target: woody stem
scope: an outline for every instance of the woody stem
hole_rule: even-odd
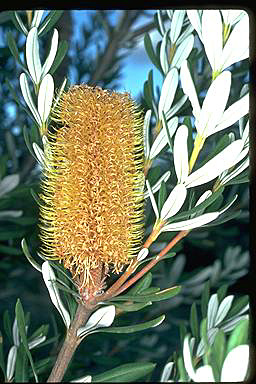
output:
[[[85,324],[93,310],[93,308],[89,308],[82,304],[79,304],[76,312],[75,317],[70,327],[67,331],[66,337],[61,348],[54,366],[50,375],[47,382],[61,382],[67,368],[71,360],[73,355],[82,339],[77,336],[77,331],[81,326]]]
[[[124,284],[123,284],[119,290],[115,292],[115,294],[111,296],[113,297],[118,295],[121,293],[132,285],[160,261],[167,252],[183,238],[190,232],[188,231],[180,231],[164,249],[152,260],[143,268],[132,278]]]

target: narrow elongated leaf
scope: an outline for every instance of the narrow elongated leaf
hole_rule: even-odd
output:
[[[18,174],[14,174],[12,175],[8,175],[3,178],[0,182],[0,197],[8,193],[17,187],[18,183],[19,185],[20,178]]]
[[[199,337],[198,319],[197,313],[196,306],[195,302],[194,302],[191,307],[190,316],[190,323],[192,334],[197,340]]]
[[[153,143],[151,147],[149,158],[151,160],[158,155],[168,142],[168,141],[165,129],[161,129],[160,133],[158,135]]]
[[[16,365],[15,368],[15,382],[20,382],[20,383],[24,382],[28,382],[28,357],[26,353],[25,349],[23,345],[20,345],[17,351]]]
[[[95,311],[90,317],[87,322],[85,326],[78,329],[77,334],[77,336],[83,337],[88,332],[93,329],[104,327],[109,327],[112,323],[114,321],[115,315],[115,306],[113,305],[108,305],[110,306],[103,307]]]
[[[202,17],[202,37],[205,50],[209,61],[213,71],[217,71],[220,67],[220,61],[222,53],[222,22],[220,12],[219,10],[204,10]]]
[[[171,24],[171,30],[170,35],[172,43],[175,43],[177,40],[180,34],[182,28],[183,22],[185,15],[186,10],[175,10],[172,17]]]
[[[156,219],[160,218],[159,217],[159,213],[155,199],[152,191],[148,180],[146,180],[146,184],[148,189],[149,196],[151,201],[152,206],[156,216]]]
[[[157,301],[168,299],[176,295],[180,292],[181,288],[181,286],[176,286],[174,287],[168,288],[164,290],[157,292],[153,294],[143,294],[143,292],[140,294],[135,296],[126,294],[127,295],[118,296],[113,299],[116,301],[132,301],[136,302]]]
[[[187,188],[189,188],[206,183],[214,179],[219,175],[225,170],[229,168],[235,163],[236,159],[241,151],[243,147],[243,141],[240,139],[235,141],[229,145],[212,159],[208,161],[205,165],[193,172],[187,177],[185,184]]]
[[[201,312],[203,317],[205,318],[207,315],[207,311],[209,298],[210,290],[210,284],[209,279],[205,284],[201,299]]]
[[[63,12],[62,10],[53,10],[55,11],[50,11],[49,13],[39,28],[38,33],[38,35],[44,36],[43,35],[48,32],[61,16]]]
[[[42,18],[44,11],[45,10],[37,10],[39,11],[34,11],[34,15],[32,20],[31,27],[39,27],[40,22]]]
[[[19,52],[14,38],[11,32],[9,30],[7,33],[7,41],[9,48],[11,52],[14,57],[22,67],[24,70],[24,66],[20,58]]]
[[[226,106],[230,91],[231,83],[231,73],[228,71],[224,71],[212,82],[208,90],[205,98],[203,102],[199,120],[196,126],[198,133],[202,136],[206,138],[214,132],[216,127],[221,119]]]
[[[51,108],[53,99],[54,91],[54,82],[52,76],[48,73],[43,79],[41,83],[38,95],[38,111],[40,115],[42,122],[45,123],[48,118]]]
[[[47,73],[48,73],[51,68],[55,58],[58,46],[58,33],[57,29],[54,29],[53,35],[52,38],[50,45],[50,51],[47,57],[43,66],[41,76],[41,81]]]
[[[162,87],[161,94],[158,107],[158,115],[162,117],[162,112],[163,112],[167,113],[169,109],[170,109],[173,102],[176,91],[178,84],[178,72],[176,68],[172,68],[168,73],[165,79]]]
[[[13,343],[12,332],[11,322],[10,317],[8,310],[5,310],[3,316],[3,322],[4,330],[8,338],[10,343]]]
[[[183,105],[186,101],[188,98],[188,96],[187,95],[183,95],[175,105],[173,105],[165,115],[167,119],[169,119],[178,112]]]
[[[120,366],[100,374],[93,376],[93,382],[132,382],[136,380],[149,374],[155,368],[156,364],[150,363],[138,362],[140,363],[134,363],[124,364]]]
[[[151,285],[152,281],[152,273],[150,272],[148,272],[144,277],[140,279],[138,283],[133,286],[129,291],[129,295],[135,295],[141,292],[146,289]]]
[[[183,183],[186,179],[188,175],[189,170],[188,157],[188,150],[187,145],[188,133],[188,129],[185,125],[181,125],[178,129],[175,136],[174,143],[173,153],[174,155],[174,164],[177,177],[178,181],[178,183]]]
[[[236,347],[243,344],[247,344],[248,342],[248,338],[249,320],[247,319],[242,319],[234,329],[229,337],[227,345],[227,350],[226,354],[227,354]]]
[[[186,198],[187,192],[187,190],[184,184],[177,184],[171,192],[163,205],[160,215],[161,219],[166,220],[171,217],[175,215],[181,208]]]
[[[163,181],[162,181],[158,196],[158,209],[160,212],[166,200],[167,195],[167,191],[165,182]]]
[[[20,300],[18,299],[16,304],[15,311],[17,321],[19,332],[21,339],[23,345],[30,362],[36,382],[38,382],[38,378],[36,373],[33,360],[31,354],[29,350],[26,332],[26,329],[25,318],[22,306]]]
[[[22,33],[26,35],[28,34],[27,28],[26,28],[17,12],[15,11],[13,12],[12,13],[12,20],[17,29]]]
[[[137,311],[146,307],[147,306],[152,305],[152,302],[148,301],[150,302],[142,303],[138,303],[132,304],[126,303],[122,304],[120,303],[115,303],[115,307],[125,312],[130,312]]]
[[[153,193],[157,192],[160,188],[161,187],[161,183],[162,181],[166,182],[169,178],[171,173],[169,172],[171,171],[166,171],[168,172],[165,172],[153,186],[151,189]],[[149,197],[149,193],[150,192],[146,191],[144,193],[144,198],[147,199],[145,198]]]
[[[145,330],[150,328],[155,327],[159,325],[164,321],[165,317],[165,315],[162,315],[154,319],[141,324],[132,325],[119,327],[111,327],[107,329],[98,330],[101,332],[108,333],[115,333],[119,334],[126,333],[132,333]]]
[[[162,71],[161,66],[160,67],[159,62],[153,47],[150,36],[148,33],[145,33],[144,38],[144,43],[145,49],[150,59],[155,66],[161,71]]]
[[[58,290],[55,284],[56,277],[48,261],[45,261],[42,266],[42,270],[43,278],[49,292],[51,300],[59,312],[67,328],[69,328],[70,324],[70,316],[63,304],[60,297]]]
[[[40,265],[34,260],[29,251],[29,249],[26,241],[24,237],[21,242],[21,246],[24,253],[27,259],[35,269],[36,269],[40,272],[42,272],[42,269]]]
[[[220,374],[223,363],[224,358],[225,354],[226,344],[225,335],[223,331],[221,330],[219,330],[215,337],[214,343],[213,343],[211,352],[212,356],[211,357],[211,361],[215,360],[214,361],[214,363],[217,369],[218,377],[216,378],[220,380]]]
[[[191,103],[192,107],[192,112],[196,120],[199,120],[201,109],[198,99],[197,94],[193,80],[189,69],[187,60],[184,60],[181,66],[180,74],[183,91],[188,97]]]
[[[20,344],[20,339],[18,327],[17,320],[15,317],[15,321],[14,319],[12,330],[13,340],[14,345],[18,347]]]
[[[167,53],[167,47],[168,37],[169,31],[166,31],[164,35],[161,43],[160,54],[160,61],[162,69],[165,75],[166,74],[167,74],[169,67],[169,65]]]
[[[222,65],[221,69],[223,70],[231,65],[236,62],[244,59],[249,56],[249,18],[247,13],[234,27],[223,49],[222,56]]]
[[[42,69],[39,53],[38,32],[37,27],[33,27],[29,32],[27,37],[26,44],[26,59],[28,68],[31,76],[35,84],[39,84],[41,76]]]
[[[67,41],[65,40],[64,40],[59,43],[59,45],[58,50],[53,63],[49,72],[52,76],[56,70],[59,67],[63,60],[67,52],[69,46]]]
[[[31,111],[33,116],[35,120],[40,127],[41,124],[41,119],[39,114],[34,104],[30,91],[29,86],[25,73],[22,73],[20,76],[20,84],[22,93],[25,101]]]
[[[44,166],[45,160],[44,152],[43,151],[37,144],[38,143],[33,143],[32,145],[36,158],[40,165]]]
[[[9,351],[7,359],[7,366],[6,373],[7,381],[11,382],[14,374],[16,361],[17,353],[17,346],[12,346]]]
[[[189,55],[192,50],[194,43],[194,37],[192,33],[191,35],[187,36],[185,40],[178,46],[176,50],[171,64],[172,66],[173,67],[180,68],[183,61],[188,58]]]
[[[208,321],[207,327],[209,329],[215,326],[218,309],[219,306],[217,294],[213,294],[210,299],[208,305],[207,317]]]
[[[222,322],[226,316],[228,312],[231,307],[234,297],[234,295],[230,295],[226,297],[225,298],[221,303],[220,303],[216,317],[215,322],[215,326]]]
[[[168,224],[163,227],[161,231],[166,232],[170,231],[189,230],[200,227],[209,223],[215,220],[216,220],[219,215],[219,212],[210,212],[212,213],[208,213],[198,216],[195,218],[183,221],[175,222]]]
[[[143,130],[144,134],[144,150],[145,158],[149,158],[150,150],[149,136],[149,132],[150,120],[152,111],[151,110],[147,110],[146,115],[145,113],[144,124]]]
[[[227,319],[231,318],[231,317],[240,315],[245,312],[249,309],[248,297],[247,295],[239,298],[233,303],[232,307],[227,315]]]
[[[160,380],[160,382],[167,382],[170,377],[174,363],[175,362],[168,362],[165,366],[162,373]]]
[[[248,93],[230,106],[230,107],[225,110],[221,119],[216,127],[212,133],[214,133],[224,129],[230,126],[240,119],[242,117],[248,113],[249,113],[249,93]]]

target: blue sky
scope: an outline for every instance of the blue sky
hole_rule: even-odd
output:
[[[149,70],[153,69],[154,83],[156,85],[161,85],[162,81],[162,77],[158,70],[154,67],[147,55],[144,48],[143,37],[142,37],[139,42],[136,48],[132,51],[130,51],[129,55],[124,59],[123,64],[124,64],[122,74],[123,76],[120,81],[120,87],[117,91],[126,91],[130,92],[133,98],[137,98],[138,94],[143,91],[143,84],[147,79]],[[74,24],[74,39],[79,39],[81,25],[87,21],[89,12],[93,12],[86,10],[73,10]],[[148,19],[141,18],[135,26],[136,28],[149,22],[153,20],[153,15],[156,11],[152,11],[152,20]],[[158,38],[159,34],[155,32],[155,37]],[[114,17],[118,17],[116,11]]]

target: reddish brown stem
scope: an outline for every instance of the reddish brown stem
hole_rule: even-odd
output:
[[[132,278],[124,284],[121,287],[112,297],[119,295],[121,293],[128,288],[144,275],[146,273],[163,258],[164,255],[179,241],[187,235],[189,231],[182,231],[177,234],[167,246],[157,255],[155,259],[152,260],[143,268]]]
[[[92,312],[93,308],[88,308],[82,304],[79,304],[76,313],[75,317],[70,327],[67,332],[66,338],[64,342],[58,355],[57,359],[50,375],[47,382],[61,382],[70,361],[74,353],[82,339],[77,336],[77,330],[87,322],[87,320]]]

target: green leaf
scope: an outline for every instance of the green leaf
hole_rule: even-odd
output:
[[[246,295],[239,298],[233,303],[231,308],[226,318],[226,320],[227,320],[232,317],[237,315],[241,310],[247,306],[249,302],[249,298],[248,295]]]
[[[156,365],[152,363],[147,362],[147,363],[140,362],[138,363],[134,363],[124,364],[120,366],[100,374],[93,376],[93,382],[132,382],[142,377],[143,377],[152,372]]]
[[[5,364],[4,360],[3,347],[3,337],[1,331],[0,332],[0,368],[2,369],[5,379],[6,382],[6,375]]]
[[[190,325],[193,337],[194,336],[198,341],[199,336],[198,319],[196,305],[196,303],[194,302],[191,307],[190,316]]]
[[[132,287],[129,291],[129,296],[130,294],[135,295],[146,289],[151,285],[152,279],[152,273],[150,272],[148,272],[143,278],[139,280],[139,282]]]
[[[28,33],[27,29],[24,25],[20,17],[17,12],[13,11],[15,12],[11,12],[11,16],[13,23],[18,30],[23,34],[27,35]]]
[[[15,369],[15,381],[16,383],[21,382],[28,382],[28,358],[25,349],[24,345],[21,344],[18,349],[17,353]]]
[[[165,314],[160,316],[152,320],[148,321],[144,323],[133,325],[118,327],[112,327],[99,329],[95,331],[95,332],[114,333],[122,334],[123,333],[132,333],[141,331],[145,330],[149,328],[155,327],[161,324],[165,318]],[[95,333],[94,332],[90,332],[93,333]]]
[[[210,227],[222,224],[233,219],[237,218],[241,214],[242,210],[237,210],[239,211],[228,212],[227,210],[228,213],[225,212],[224,214],[219,216],[218,218],[213,221],[215,222],[211,224],[207,224],[203,226],[206,228],[206,227]]]
[[[220,302],[223,300],[226,295],[228,287],[228,284],[224,284],[226,285],[222,285],[217,291],[217,295],[219,303]]]
[[[224,187],[220,187],[216,192],[212,193],[212,195],[207,198],[201,203],[195,207],[187,211],[184,211],[174,216],[168,220],[168,223],[170,223],[182,220],[182,219],[186,219],[190,217],[190,215],[199,212],[204,212],[207,207],[211,207],[211,211],[212,209],[212,205],[219,196],[223,193],[224,189]],[[217,218],[215,221],[215,223],[217,219],[218,220]]]
[[[30,136],[28,129],[24,124],[23,129],[23,135],[25,143],[31,155],[36,159],[34,152],[32,148]]]
[[[57,287],[65,292],[66,292],[78,298],[79,299],[80,297],[78,293],[72,289],[65,285],[64,284],[61,280],[57,279],[58,280],[50,280],[48,281],[52,281]]]
[[[63,12],[62,10],[57,10],[53,11],[50,11],[49,13],[39,28],[38,32],[39,33],[37,34],[42,36],[50,30],[61,16]]]
[[[202,316],[205,317],[207,316],[207,311],[209,298],[210,290],[210,283],[211,282],[207,281],[204,286],[204,288],[201,299],[201,308]]]
[[[26,332],[26,328],[24,312],[20,300],[18,299],[16,304],[15,311],[17,322],[18,327],[21,339],[21,341],[25,349],[25,351],[29,359],[33,372],[36,382],[38,382],[38,378],[36,372],[35,373],[34,363],[31,354],[29,350]]]
[[[211,364],[216,369],[213,369],[214,373],[215,380],[218,381],[220,380],[221,369],[222,367],[225,355],[226,344],[225,335],[223,331],[219,330],[215,337],[213,344],[210,351],[210,358]]]
[[[162,180],[161,185],[158,195],[158,208],[159,212],[160,212],[166,200],[167,196],[167,192],[166,185],[164,181],[163,182]]]
[[[176,295],[180,292],[181,288],[181,286],[173,286],[175,287],[168,288],[164,290],[157,292],[153,294],[148,294],[142,295],[144,294],[136,295],[124,295],[115,297],[115,301],[132,301],[136,302],[157,301],[168,299]]]
[[[184,323],[182,322],[179,326],[180,342],[180,343],[183,347],[183,344],[185,337],[187,333],[187,329]]]
[[[59,45],[57,53],[53,63],[49,72],[52,76],[57,69],[63,60],[67,52],[69,46],[67,41],[61,41]]]
[[[231,334],[228,340],[227,347],[226,355],[233,349],[238,346],[244,344],[248,344],[248,334],[249,320],[247,319],[242,319],[234,329]]]
[[[7,33],[7,43],[11,52],[14,57],[22,67],[24,69],[25,69],[23,64],[20,58],[18,49],[14,38],[11,32],[9,30]]]
[[[182,357],[179,357],[177,361],[177,363],[179,374],[179,381],[186,382],[188,382],[188,376],[185,369],[184,364]]]
[[[138,311],[138,310],[142,309],[147,306],[151,305],[152,303],[149,301],[150,302],[142,303],[129,304],[129,302],[122,304],[118,303],[114,303],[115,306],[119,309],[126,312]]]
[[[3,315],[3,324],[5,332],[11,344],[12,342],[13,344],[12,333],[12,329],[10,317],[8,309],[7,311],[6,309]]]
[[[49,328],[49,325],[48,324],[44,324],[42,325],[29,337],[28,341],[31,341],[36,338],[42,336],[47,336]]]
[[[200,335],[203,341],[205,347],[209,346],[208,338],[207,333],[207,318],[205,318],[201,321],[200,328]]]
[[[21,242],[21,246],[24,253],[27,259],[33,267],[39,271],[40,272],[42,272],[42,269],[40,265],[35,261],[31,255],[26,241],[24,237]]]
[[[154,49],[151,40],[150,35],[146,32],[144,36],[144,46],[147,53],[149,57],[152,62],[161,72],[162,74],[162,69],[160,65],[159,60],[156,55],[154,51]]]
[[[174,257],[176,254],[176,252],[168,252],[166,255],[161,258],[161,260],[163,260]],[[141,261],[140,261],[138,265],[140,265],[153,259],[157,256],[155,255],[151,257],[148,257],[145,259]]]

